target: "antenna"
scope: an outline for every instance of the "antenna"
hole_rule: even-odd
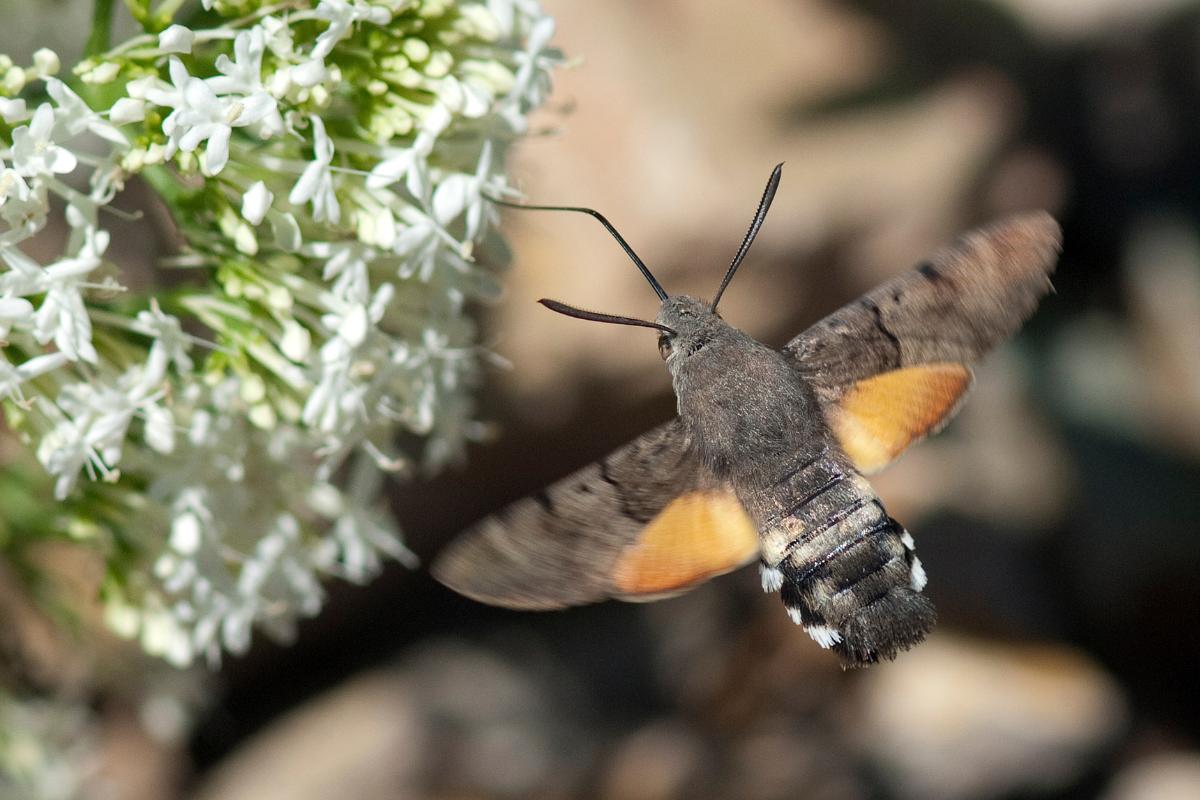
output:
[[[582,207],[572,207],[519,204],[488,196],[489,200],[495,204],[510,208],[528,210],[564,211],[588,214],[597,219],[614,238],[647,280],[661,301],[666,301],[668,296],[650,270],[616,229],[604,216],[594,209]]]
[[[711,304],[710,309],[715,312],[718,303],[736,271],[747,253],[764,221],[780,182],[783,163],[779,163],[774,169],[768,181],[752,222],[740,246],[729,267]]]

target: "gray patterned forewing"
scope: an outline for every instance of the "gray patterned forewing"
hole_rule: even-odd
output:
[[[433,577],[460,593],[489,604],[524,609],[552,609],[598,601],[614,595],[611,577],[615,562],[649,522],[677,497],[690,491],[718,485],[687,446],[679,419],[644,434],[603,459],[590,464],[535,495],[516,502],[474,526],[453,542],[432,566]]]
[[[1015,216],[969,233],[907,273],[898,276],[812,326],[784,347],[827,403],[860,380],[898,368],[938,362],[971,363],[1014,333],[1033,312],[1042,296],[1051,288],[1050,279],[1061,244],[1061,228],[1047,213],[1039,212]]]

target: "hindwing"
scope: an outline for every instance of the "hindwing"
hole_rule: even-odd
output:
[[[481,521],[451,544],[433,565],[433,575],[452,589],[485,603],[522,609],[553,609],[616,597],[628,600],[654,599],[676,593],[753,560],[758,554],[757,531],[735,496],[730,485],[713,477],[687,445],[680,422],[676,419],[640,437],[602,459]]]

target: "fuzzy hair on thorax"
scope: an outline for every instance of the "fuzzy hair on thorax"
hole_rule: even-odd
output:
[[[664,301],[656,321],[676,331],[675,335],[664,334],[671,347],[666,359],[677,398],[679,414],[697,451],[717,474],[739,482],[759,483],[808,448],[820,448],[828,435],[811,388],[783,355],[723,320],[707,303],[687,296],[676,296]]]

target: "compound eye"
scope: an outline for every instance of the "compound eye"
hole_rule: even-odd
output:
[[[671,338],[668,334],[664,333],[660,335],[658,345],[661,358],[665,361],[668,358],[672,351],[672,343]]]

